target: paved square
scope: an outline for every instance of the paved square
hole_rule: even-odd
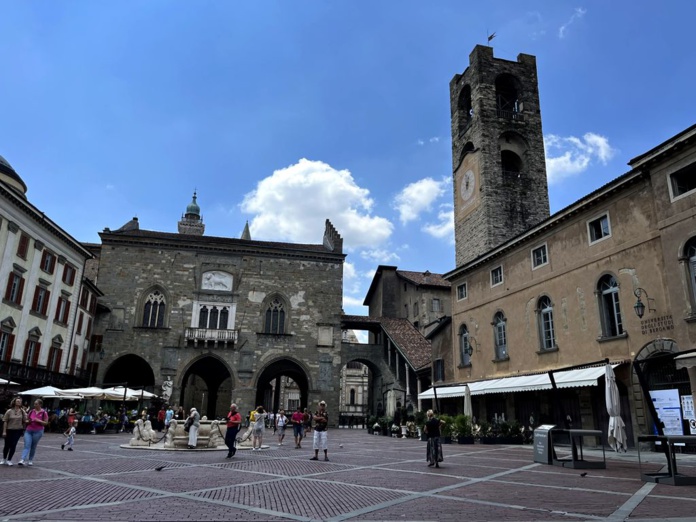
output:
[[[359,430],[330,430],[330,462],[310,461],[311,449],[296,449],[290,444],[278,448],[269,437],[270,448],[261,452],[239,451],[234,459],[226,460],[224,451],[217,452],[132,450],[120,448],[130,436],[123,434],[77,436],[74,452],[60,451],[61,434],[46,434],[40,443],[34,467],[0,466],[0,520],[116,521],[121,520],[332,520],[486,520],[544,521],[551,520],[696,520],[696,486],[674,487],[642,483],[635,454],[619,455],[608,453],[607,469],[582,471],[532,463],[531,446],[444,445],[445,460],[440,470],[426,467],[424,442],[371,435]],[[679,469],[690,475],[696,475],[696,456],[684,456]],[[662,468],[662,454],[648,454],[652,471]]]

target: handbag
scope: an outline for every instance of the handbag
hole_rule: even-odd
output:
[[[184,431],[188,433],[193,423],[193,418],[189,417],[186,421],[184,425]]]

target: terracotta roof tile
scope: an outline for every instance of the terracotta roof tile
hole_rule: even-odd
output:
[[[451,283],[443,278],[441,274],[436,274],[428,272],[418,272],[397,270],[396,272],[398,276],[408,280],[413,283],[420,286],[431,286],[447,288],[451,288]]]
[[[399,318],[346,315],[342,315],[342,323],[347,324],[351,324],[357,330],[361,324],[365,326],[380,325],[382,329],[393,342],[409,363],[416,371],[431,365],[431,342],[424,337],[407,319]]]

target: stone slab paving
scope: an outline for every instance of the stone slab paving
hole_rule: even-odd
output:
[[[358,430],[333,430],[329,433],[331,462],[310,461],[311,449],[296,450],[292,444],[257,452],[238,452],[234,459],[226,460],[224,452],[128,450],[121,447],[129,438],[124,434],[78,436],[73,452],[61,451],[62,435],[46,434],[40,443],[34,467],[0,467],[0,520],[118,521],[123,520],[167,521],[188,520],[332,520],[465,520],[469,521],[626,520],[696,520],[696,486],[674,487],[644,483],[640,479],[637,455],[607,453],[607,469],[582,471],[533,463],[530,446],[444,445],[445,460],[439,470],[425,466],[425,443],[415,440],[372,436]],[[680,471],[696,475],[696,456],[680,456]],[[643,454],[650,470],[660,470],[664,457],[660,454]]]

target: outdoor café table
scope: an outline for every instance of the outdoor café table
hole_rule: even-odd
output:
[[[678,473],[675,449],[675,444],[687,445],[688,444],[696,444],[696,435],[642,435],[638,437],[638,447],[639,467],[642,481],[678,486],[683,485],[696,485],[696,477],[684,475]],[[640,442],[647,442],[660,443],[667,459],[667,472],[645,473],[642,472],[642,465],[640,447]]]
[[[552,447],[554,438],[558,439],[560,435],[568,435],[570,440],[571,450],[570,459],[566,458],[559,458],[555,457],[555,450],[554,453],[553,464],[558,466],[579,469],[606,469],[606,460],[604,446],[602,445],[602,461],[588,461],[584,459],[583,448],[583,437],[599,437],[601,442],[602,431],[598,430],[576,429],[552,429],[549,435]]]

